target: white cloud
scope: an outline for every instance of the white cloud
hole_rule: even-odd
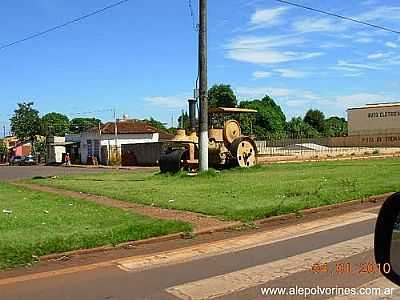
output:
[[[186,101],[183,97],[173,96],[148,96],[150,97],[145,97],[145,100],[148,104],[164,108],[173,108],[171,109],[184,108],[186,105]]]
[[[367,56],[368,59],[377,59],[384,58],[385,56],[385,54],[383,53],[374,53]]]
[[[356,73],[348,73],[342,75],[345,77],[359,77],[365,74],[363,73],[360,72]]]
[[[315,32],[336,32],[345,30],[346,28],[343,24],[336,22],[335,23],[332,19],[324,18],[317,19],[313,18],[308,18],[306,19],[294,22],[293,27],[294,30],[298,32],[306,33]]]
[[[394,53],[390,52],[385,52],[387,53],[380,52],[376,52],[378,53],[373,53],[368,55],[367,58],[372,60],[377,59],[384,59],[389,57]]]
[[[354,40],[355,42],[362,43],[371,43],[375,41],[371,38],[367,37],[360,37],[362,38],[358,38]]]
[[[295,98],[295,101],[307,101],[320,99],[320,97],[309,91],[294,89],[279,88],[275,87],[263,86],[250,87],[246,86],[241,86],[236,89],[236,93],[240,99],[263,98],[266,94],[273,98],[282,98],[287,101],[289,101],[288,97]]]
[[[392,100],[388,96],[381,94],[359,93],[358,94],[354,94],[342,96],[337,96],[337,101],[347,107],[357,106],[364,105],[369,103],[373,103],[389,101]]]
[[[253,75],[253,79],[258,79],[270,77],[272,74],[271,72],[261,71],[256,71],[251,75]]]
[[[274,64],[298,60],[308,59],[322,55],[324,53],[318,52],[305,52],[283,51],[275,50],[275,48],[301,45],[306,41],[302,38],[285,35],[279,35],[275,36],[241,36],[233,40],[224,48],[228,49],[224,57],[239,61],[257,64]]]
[[[261,49],[274,48],[286,46],[296,45],[300,45],[304,44],[306,40],[303,38],[295,37],[287,35],[274,35],[272,36],[240,36],[232,40],[225,48],[230,49],[238,49],[257,50]]]
[[[337,43],[331,42],[326,42],[320,45],[321,48],[329,49],[336,48],[341,48],[346,47],[345,45]]]
[[[390,48],[396,48],[399,46],[395,43],[391,42],[386,42],[385,45],[386,46]]]
[[[292,52],[288,51],[284,52],[269,50],[262,51],[260,50],[249,50],[235,49],[227,52],[226,57],[235,60],[239,61],[252,63],[257,64],[275,64],[287,62],[292,61],[309,59],[320,56],[324,53],[318,52],[307,53],[305,52]]]
[[[364,21],[383,20],[387,21],[388,20],[400,20],[400,7],[398,6],[380,6],[363,13],[362,13],[354,17],[357,19]]]
[[[250,28],[253,29],[262,28],[279,24],[282,22],[281,16],[290,8],[286,7],[275,7],[277,8],[267,9],[262,9],[256,10],[256,11],[251,17],[251,22],[250,20],[251,25],[254,25]]]
[[[308,106],[310,102],[309,100],[289,100],[285,102],[285,103],[287,107],[300,108],[298,107],[302,108]]]
[[[302,78],[308,75],[306,74],[308,73],[300,71],[291,69],[276,69],[273,71],[280,73],[280,76],[286,78]]]
[[[358,69],[375,70],[379,70],[380,68],[376,66],[367,64],[352,63],[342,60],[338,60],[337,65],[339,67],[347,68],[352,69]]]

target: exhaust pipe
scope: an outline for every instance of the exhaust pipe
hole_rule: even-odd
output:
[[[197,101],[194,99],[190,99],[188,100],[189,106],[189,112],[190,128],[191,132],[196,131],[196,105]]]

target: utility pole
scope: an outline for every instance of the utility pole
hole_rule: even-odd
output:
[[[6,127],[7,126],[3,125],[3,136],[5,139],[6,135]]]
[[[114,121],[114,125],[115,129],[114,127],[115,141],[115,155],[118,155],[118,129],[117,125],[118,127],[116,113],[115,107],[113,110]]]
[[[199,16],[199,97],[200,104],[199,107],[199,163],[200,171],[208,171],[208,98],[207,69],[207,0],[200,0],[200,4],[199,7],[200,11]]]

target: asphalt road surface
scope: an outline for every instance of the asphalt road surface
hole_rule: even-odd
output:
[[[61,167],[45,166],[5,166],[1,165],[0,168],[0,181],[9,181],[21,179],[31,178],[37,176],[52,176],[70,174],[84,173],[95,172],[99,172],[110,171],[107,169],[87,168],[71,167],[67,167],[59,166]]]
[[[382,295],[355,296],[347,297],[335,294],[333,288],[365,288],[381,288],[383,293],[385,288],[393,289],[394,295],[385,299],[399,299],[400,295],[396,287],[381,276],[377,268],[367,266],[374,265],[373,252],[373,234],[377,211],[369,209],[288,226],[201,244],[163,252],[117,259],[111,261],[19,277],[0,279],[0,299],[8,300],[27,299],[61,300],[78,299],[96,300],[105,299],[143,300],[148,299],[158,300],[201,299],[305,299],[304,290],[301,294],[301,288],[320,289],[311,299],[383,299]],[[285,288],[278,291],[282,295],[270,295],[278,292],[269,288]],[[290,288],[297,291],[297,295],[288,295]]]

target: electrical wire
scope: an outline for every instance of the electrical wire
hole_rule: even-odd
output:
[[[397,34],[400,34],[400,31],[386,27],[367,22],[359,20],[349,17],[330,12],[322,10],[292,2],[284,0],[274,0],[274,1],[289,5],[308,10],[319,13],[338,18],[353,22],[364,25],[368,26],[382,30]]]
[[[0,46],[0,50],[7,48],[26,41],[36,38],[49,33],[60,29],[68,26],[72,24],[77,23],[83,20],[93,16],[104,12],[108,10],[124,4],[131,0],[122,0],[102,8],[89,13],[77,18],[71,20],[59,25],[53,27],[46,30],[29,35],[26,37]]]

